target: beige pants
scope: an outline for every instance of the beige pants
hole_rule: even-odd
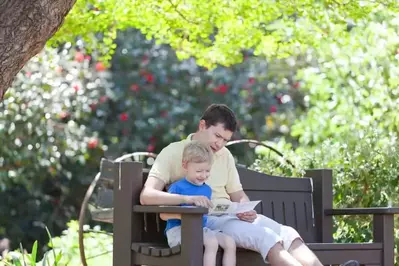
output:
[[[237,247],[240,247],[252,250],[260,253],[265,260],[270,249],[278,242],[282,243],[284,247],[287,251],[295,239],[301,239],[297,231],[291,227],[282,225],[271,219],[265,216],[258,214],[257,219],[252,223],[239,220],[237,217],[225,215],[221,216],[208,216],[208,220],[207,227],[213,230],[219,230],[225,234],[230,236],[235,240]]]

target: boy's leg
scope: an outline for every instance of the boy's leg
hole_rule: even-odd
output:
[[[166,235],[169,247],[171,248],[173,247],[181,244],[181,226],[176,226],[166,231]]]
[[[224,250],[223,255],[223,260],[222,265],[225,266],[235,266],[236,264],[236,246],[235,242],[233,238],[220,232],[215,232],[215,234],[219,244],[223,249]]]
[[[206,228],[204,228],[204,234],[203,238],[205,250],[204,251],[204,256],[203,260],[204,262],[204,266],[215,266],[216,264],[216,258],[219,245],[218,240],[213,232]]]

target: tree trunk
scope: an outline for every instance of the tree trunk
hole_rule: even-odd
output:
[[[66,16],[73,6],[76,0],[0,0],[0,101],[2,100],[6,91],[11,85],[15,76],[28,61],[42,50],[48,40],[55,34],[62,24]]]

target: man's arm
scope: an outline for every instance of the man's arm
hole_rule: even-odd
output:
[[[212,202],[205,196],[189,196],[173,194],[162,191],[165,186],[164,182],[154,177],[149,176],[140,195],[140,203],[143,205],[171,205],[190,204],[198,206],[207,207],[213,207]]]
[[[182,195],[172,194],[162,191],[165,187],[165,183],[157,178],[153,177],[154,176],[149,176],[146,182],[140,195],[140,203],[143,205],[178,205],[182,204],[187,203],[186,197]]]
[[[230,198],[231,201],[240,203],[241,202],[246,202],[250,201],[247,195],[246,194],[243,190],[239,190],[241,191],[234,192],[229,194]]]

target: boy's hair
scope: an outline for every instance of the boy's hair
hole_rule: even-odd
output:
[[[209,145],[203,143],[198,141],[190,141],[185,147],[183,151],[183,153],[182,160],[188,162],[199,163],[208,162],[212,165],[213,159],[213,153]]]
[[[200,120],[204,120],[208,129],[211,126],[215,126],[219,123],[223,124],[225,130],[228,130],[234,133],[236,131],[237,127],[237,120],[234,113],[227,105],[223,104],[211,104],[204,112]]]

